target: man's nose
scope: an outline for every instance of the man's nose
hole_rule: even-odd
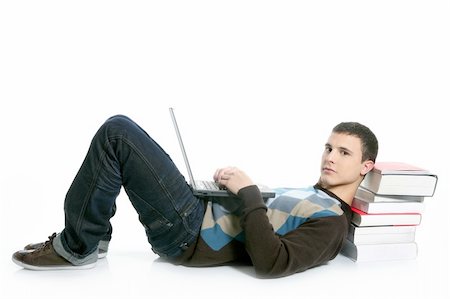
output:
[[[335,150],[331,150],[333,151],[330,151],[326,157],[327,162],[329,162],[334,163],[336,158],[337,152]]]

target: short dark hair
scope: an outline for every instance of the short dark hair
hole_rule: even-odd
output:
[[[357,122],[342,122],[333,128],[332,132],[337,133],[341,133],[351,135],[357,137],[361,140],[362,150],[362,161],[369,160],[375,162],[378,152],[378,141],[374,133],[367,127]]]

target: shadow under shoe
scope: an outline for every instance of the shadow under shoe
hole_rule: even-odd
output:
[[[49,240],[43,243],[38,243],[42,245],[34,249],[27,249],[18,251],[13,254],[12,258],[13,262],[22,267],[26,269],[35,270],[50,270],[83,269],[87,269],[95,267],[96,262],[84,265],[77,266],[72,264],[66,260],[56,253],[53,247],[52,241],[56,236],[56,232],[53,235],[49,237]]]

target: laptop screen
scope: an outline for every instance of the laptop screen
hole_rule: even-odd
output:
[[[186,153],[184,146],[179,129],[178,127],[173,108],[169,108],[170,113],[176,133],[177,137],[182,153],[186,166],[188,173],[189,178],[192,188],[197,189],[195,183],[188,159]]]

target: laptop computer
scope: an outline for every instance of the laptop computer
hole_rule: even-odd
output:
[[[194,180],[193,174],[187,156],[184,145],[182,140],[180,131],[176,120],[173,108],[169,108],[170,113],[177,137],[181,150],[186,167],[190,182],[189,183],[193,191],[194,195],[201,197],[234,197],[236,196],[224,188],[220,187],[216,182],[212,181],[204,181]],[[267,187],[258,185],[263,198],[266,199],[274,197],[276,193],[268,188]]]

